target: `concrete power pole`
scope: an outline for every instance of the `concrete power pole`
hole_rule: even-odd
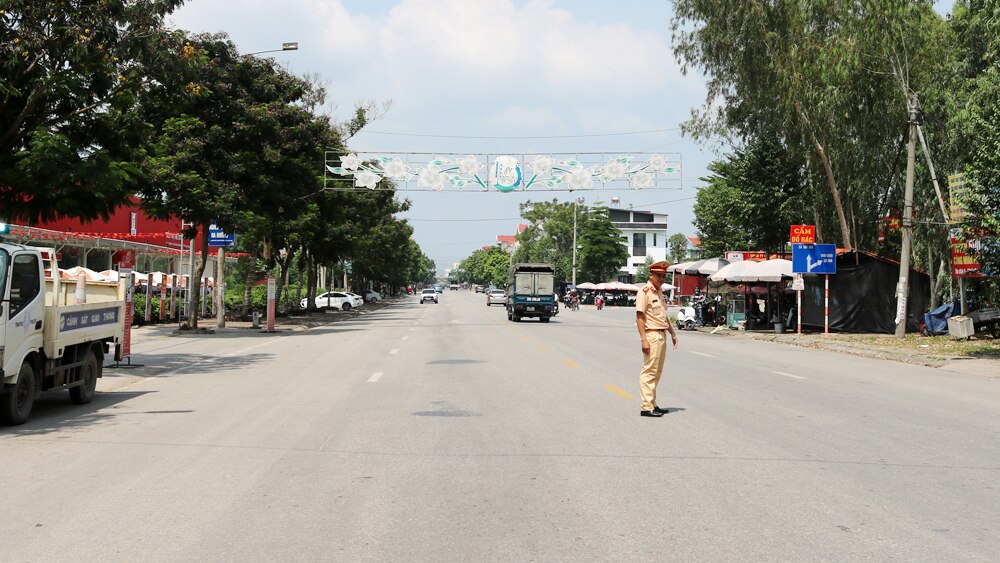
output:
[[[909,138],[907,146],[907,164],[905,180],[904,205],[902,217],[902,247],[901,251],[899,281],[897,288],[897,310],[895,336],[902,339],[905,335],[908,288],[908,277],[912,240],[912,219],[915,164],[915,154],[917,131],[917,113],[916,100],[911,97],[909,104]]]

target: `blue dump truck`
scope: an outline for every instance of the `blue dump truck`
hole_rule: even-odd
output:
[[[508,320],[518,322],[525,317],[539,318],[541,322],[549,322],[551,318],[557,311],[554,290],[554,266],[550,264],[528,263],[520,263],[512,266],[508,276],[507,303]]]

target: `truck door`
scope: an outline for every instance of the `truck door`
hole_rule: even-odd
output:
[[[9,375],[18,373],[21,362],[28,350],[41,348],[43,335],[44,299],[42,292],[42,270],[38,254],[32,252],[14,253],[4,289],[8,300],[3,304],[4,336],[4,350],[3,365],[4,373]]]

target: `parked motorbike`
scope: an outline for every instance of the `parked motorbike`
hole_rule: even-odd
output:
[[[702,322],[697,316],[694,306],[689,305],[681,308],[677,315],[676,322],[678,329],[694,330],[698,327],[702,326]]]

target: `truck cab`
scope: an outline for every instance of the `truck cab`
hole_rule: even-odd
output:
[[[61,283],[54,250],[0,243],[0,352],[3,356],[0,371],[0,423],[21,424],[27,420],[36,396],[46,390],[67,389],[74,403],[81,404],[92,401],[97,379],[102,375],[103,360],[112,345],[121,344],[124,331],[125,282],[87,282],[79,296],[73,296],[70,283]],[[52,276],[46,277],[44,259],[50,259]],[[72,291],[78,291],[74,282]]]

